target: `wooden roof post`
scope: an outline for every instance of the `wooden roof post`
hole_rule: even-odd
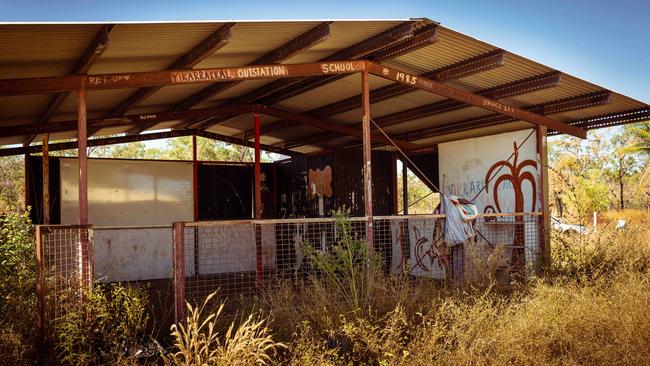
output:
[[[49,184],[49,134],[45,133],[43,137],[42,144],[42,161],[43,183],[42,187],[43,203],[42,205],[43,209],[43,225],[50,225],[50,207]]]
[[[78,146],[78,156],[79,178],[78,184],[79,196],[79,225],[88,225],[88,206],[87,167],[87,119],[86,96],[86,92],[85,88],[81,88],[77,93],[77,102],[78,134],[77,138]],[[81,249],[81,272],[83,284],[90,284],[91,280],[90,275],[88,244],[88,235],[85,234],[82,229],[80,233]]]
[[[367,69],[362,72],[362,104],[363,118],[362,116],[363,132],[362,138],[363,144],[363,174],[364,196],[365,214],[367,222],[366,233],[366,239],[369,252],[372,253],[374,249],[373,238],[373,222],[372,187],[371,156],[371,137],[370,128],[371,130],[370,111],[369,82],[369,75]]]

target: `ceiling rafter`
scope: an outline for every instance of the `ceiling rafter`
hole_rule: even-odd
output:
[[[287,59],[302,51],[310,48],[328,39],[331,35],[329,26],[332,22],[326,22],[306,32],[248,64],[251,65],[256,65],[277,63]],[[220,93],[240,83],[238,80],[237,82],[221,83],[213,84],[190,96],[173,107],[175,109],[188,109],[203,101]]]
[[[394,44],[413,37],[414,33],[420,23],[426,22],[415,22],[409,21],[398,25],[390,29],[375,35],[337,52],[321,59],[317,62],[330,61],[357,60],[373,53],[392,46]],[[258,102],[264,98],[276,92],[280,92],[307,80],[314,80],[310,77],[276,80],[230,101],[228,104],[244,104]],[[217,119],[210,122],[202,121],[201,125],[204,129],[224,121]],[[430,27],[433,26],[428,22],[423,26]],[[393,54],[396,50],[391,48]],[[386,56],[391,54],[387,52]],[[417,47],[417,44],[412,46]]]
[[[81,75],[86,74],[108,47],[110,42],[109,34],[115,26],[112,24],[105,24],[100,29],[89,45],[86,48],[82,55],[77,61],[69,73],[69,75]],[[47,106],[36,122],[38,124],[43,124],[48,123],[51,118],[58,110],[70,93],[68,92],[62,92],[54,95],[49,101]],[[26,137],[25,144],[28,145],[33,141],[36,135]]]
[[[581,127],[589,130],[593,129],[616,126],[629,123],[636,122],[645,121],[650,119],[650,108],[640,108],[631,110],[595,116],[581,119],[578,119],[568,122],[568,124]],[[557,135],[561,132],[553,130],[549,130],[548,135]]]
[[[330,38],[331,34],[330,25],[333,22],[324,22],[291,40],[251,62],[249,65],[257,65],[279,63],[295,55],[300,52],[313,47]],[[191,108],[199,103],[227,90],[239,84],[241,81],[234,81],[223,83],[215,83],[191,95],[173,106],[171,110],[182,110]],[[185,128],[197,122],[195,121],[185,121],[174,128]],[[149,127],[145,125],[141,131]]]
[[[231,36],[231,29],[235,23],[226,23],[218,28],[217,30],[204,39],[190,50],[180,57],[167,68],[168,70],[185,69],[192,68],[209,56],[229,43]],[[123,115],[162,88],[164,86],[155,86],[151,87],[146,87],[138,89],[125,100],[105,115],[109,118],[118,117]],[[89,129],[89,137],[98,131],[95,129]]]
[[[191,130],[177,130],[165,132],[151,133],[139,135],[132,135],[90,139],[86,142],[88,147],[102,146],[134,142],[189,136],[194,135],[233,144],[254,148],[254,143],[249,141],[236,138],[237,137],[223,135],[205,131]],[[43,145],[33,145],[20,147],[0,149],[0,156],[8,156],[42,152]],[[75,149],[77,148],[77,141],[71,141],[67,142],[60,142],[48,144],[48,152]],[[268,145],[262,144],[260,146],[261,150],[289,156],[304,155],[301,153]]]
[[[412,37],[402,40],[364,56],[364,59],[371,60],[375,62],[383,61],[400,56],[431,44],[437,42],[437,25],[431,24],[416,31]],[[285,100],[323,86],[340,79],[346,77],[346,75],[333,75],[331,76],[317,76],[306,79],[278,91],[259,100],[260,103],[266,105],[273,105]]]
[[[516,96],[558,86],[561,80],[561,73],[556,71],[551,72],[519,80],[478,91],[476,94],[494,99],[501,99]],[[470,105],[450,99],[440,101],[400,111],[373,119],[381,127],[388,127],[401,123],[434,115],[469,107]],[[322,142],[338,137],[337,135],[329,134],[309,135],[289,142],[285,145],[290,148]],[[350,127],[360,128],[361,123],[355,123]]]
[[[494,69],[503,65],[505,61],[505,51],[498,49],[479,55],[475,56],[441,68],[422,74],[421,76],[444,82],[461,78]],[[360,94],[306,112],[306,114],[316,118],[326,118],[361,107],[361,96]],[[393,83],[370,91],[370,97],[371,103],[375,103],[399,96],[417,90],[414,88],[397,83]],[[277,122],[262,127],[262,133],[265,134],[291,127],[290,121],[275,121]],[[247,130],[242,137],[247,137],[252,134],[252,130]]]
[[[446,134],[459,132],[516,121],[517,119],[506,115],[496,114],[459,121],[439,126],[399,135],[399,138],[409,141],[419,140]],[[607,90],[585,94],[530,106],[523,108],[525,110],[542,115],[547,115],[569,111],[594,107],[611,103],[612,92]]]

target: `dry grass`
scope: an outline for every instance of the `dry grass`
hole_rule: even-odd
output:
[[[217,293],[212,293],[199,308],[187,303],[187,316],[184,323],[171,327],[175,351],[164,358],[165,365],[188,366],[221,365],[268,365],[271,361],[271,357],[277,349],[285,347],[283,343],[275,342],[267,325],[268,319],[262,318],[257,314],[250,314],[241,324],[231,323],[224,335],[220,333],[218,324],[219,318],[223,313],[224,305],[223,301],[216,310],[210,311],[208,305]]]
[[[586,364],[635,365],[650,364],[650,260],[650,233],[644,225],[633,219],[627,229],[616,231],[610,228],[588,236],[554,236],[554,264],[544,276],[505,293],[492,287],[446,289],[379,274],[372,289],[372,296],[391,293],[395,296],[372,297],[366,309],[355,309],[348,303],[339,304],[336,291],[321,283],[307,291],[297,293],[292,285],[285,284],[274,293],[267,294],[262,302],[276,319],[274,325],[289,344],[289,352],[274,361],[278,364],[305,365],[487,365],[504,364],[527,365],[571,365]]]

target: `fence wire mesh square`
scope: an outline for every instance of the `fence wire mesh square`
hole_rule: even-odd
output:
[[[39,225],[36,229],[37,271],[38,275],[37,296],[39,304],[39,326],[42,332],[47,328],[52,328],[65,309],[60,300],[65,291],[74,291],[80,289],[82,285],[92,283],[93,264],[92,227],[86,226]]]
[[[184,300],[198,302],[217,289],[220,296],[230,297],[254,293],[260,288],[270,286],[279,279],[299,280],[319,273],[310,258],[315,255],[331,255],[335,245],[340,245],[345,232],[349,240],[363,241],[366,237],[367,220],[363,216],[346,219],[343,227],[332,218],[268,220],[220,221],[182,224],[182,256],[176,253],[174,261],[183,261],[182,269]],[[481,280],[488,276],[495,280],[508,281],[515,276],[525,276],[539,262],[541,250],[540,215],[506,215],[480,216],[472,225],[475,236],[464,244],[450,247],[444,241],[445,215],[420,215],[375,217],[372,222],[373,250],[381,262],[386,273],[400,274],[463,283]]]

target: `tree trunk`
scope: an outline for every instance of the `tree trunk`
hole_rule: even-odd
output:
[[[622,210],[625,208],[624,205],[624,184],[622,178],[619,180],[620,190],[620,210]]]

